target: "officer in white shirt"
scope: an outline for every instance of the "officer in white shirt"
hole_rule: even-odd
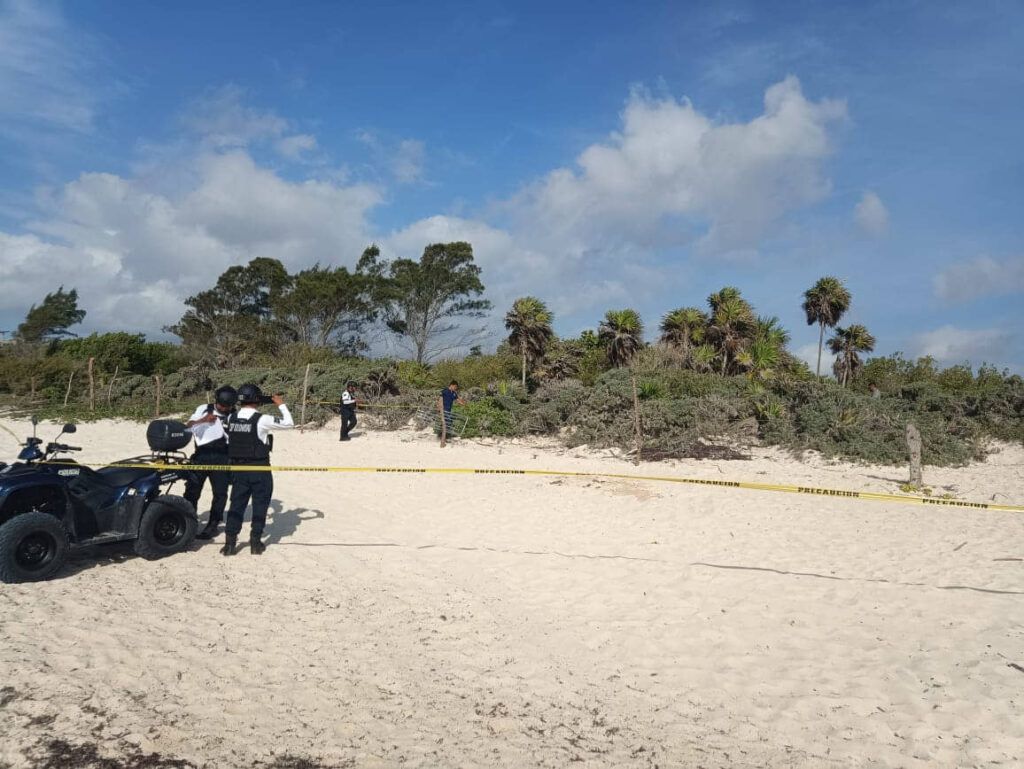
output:
[[[214,403],[201,405],[186,424],[193,434],[196,448],[191,461],[198,465],[230,465],[225,427],[226,420],[234,413],[237,400],[237,392],[233,387],[223,386],[216,391]],[[198,504],[205,481],[209,480],[213,497],[208,522],[197,538],[204,540],[212,539],[217,534],[227,504],[230,475],[228,471],[195,471],[192,478],[186,484],[184,496],[198,512]]]
[[[280,394],[267,399],[255,384],[246,384],[238,389],[238,411],[227,421],[228,447],[232,465],[252,467],[269,466],[272,443],[271,431],[292,428],[295,424]],[[273,479],[271,470],[233,470],[231,499],[227,517],[225,545],[220,552],[225,555],[235,555],[238,535],[241,530],[245,511],[251,500],[252,508],[250,551],[253,555],[263,554],[265,547],[262,536],[273,491]],[[281,412],[279,417],[260,414],[258,407],[269,402],[275,403]]]
[[[357,422],[356,412],[356,408],[359,402],[355,395],[356,383],[350,380],[341,394],[341,422],[340,441],[346,441],[350,440],[349,433],[355,426]]]

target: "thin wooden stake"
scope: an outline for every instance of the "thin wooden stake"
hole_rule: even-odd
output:
[[[300,414],[300,431],[304,431],[306,423],[306,409],[307,401],[308,383],[311,365],[308,362],[305,371],[303,383],[302,398]]]
[[[75,372],[73,369],[70,375],[64,401],[64,407],[67,407],[72,385],[72,383]]]
[[[635,374],[631,372],[631,377],[633,400],[634,422],[636,447],[634,461],[634,465],[639,465],[641,456],[643,441],[638,392]]]
[[[95,385],[93,372],[94,366],[94,358],[90,357],[88,360],[88,364],[87,371],[89,387],[89,404],[91,412],[95,411]]]
[[[115,371],[109,383],[106,401],[108,408],[111,404],[113,386],[119,372],[119,365],[115,365]]]
[[[154,375],[155,385],[156,406],[155,407],[155,415],[158,419],[160,415],[161,391],[161,379],[160,375]]]

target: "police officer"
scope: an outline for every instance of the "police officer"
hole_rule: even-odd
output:
[[[271,430],[291,429],[295,424],[280,394],[265,399],[260,388],[253,384],[245,384],[238,389],[238,411],[229,420],[227,424],[229,454],[232,465],[269,466],[272,441]],[[238,534],[241,530],[245,511],[251,499],[252,511],[250,550],[253,555],[260,555],[265,549],[262,537],[273,489],[273,477],[269,470],[232,471],[232,492],[226,527],[226,542],[220,553],[227,555],[235,555]],[[278,406],[280,413],[279,418],[261,414],[257,408],[269,401]]]
[[[186,425],[194,435],[196,449],[191,460],[193,464],[206,465],[229,465],[229,459],[225,423],[235,411],[237,392],[233,387],[223,386],[216,391],[214,403],[199,406]],[[213,497],[208,521],[204,529],[196,537],[208,541],[216,536],[224,516],[231,476],[227,471],[195,471],[186,485],[184,496],[198,511],[198,504],[205,481],[209,480]]]
[[[350,380],[341,394],[340,413],[341,411],[341,422],[340,441],[350,441],[349,432],[357,425],[356,408],[360,402],[355,395],[356,383]]]

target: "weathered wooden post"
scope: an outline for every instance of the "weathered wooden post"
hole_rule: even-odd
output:
[[[917,489],[923,488],[923,481],[921,463],[921,437],[918,428],[913,424],[908,422],[906,426],[906,439],[908,447],[910,459],[910,471],[909,484]]]
[[[95,385],[93,372],[94,366],[94,357],[88,358],[87,370],[89,389],[89,406],[91,412],[95,411]]]
[[[66,408],[68,404],[70,394],[74,375],[75,371],[73,369],[70,375],[64,401],[64,407]]]
[[[160,415],[161,395],[161,375],[154,375],[155,387],[155,415],[158,419]]]
[[[637,386],[635,373],[631,372],[631,379],[633,399],[634,424],[635,434],[635,450],[634,465],[639,465],[641,459],[642,445],[642,430],[640,414],[640,409]]]
[[[440,431],[441,429],[440,447],[444,448],[446,446],[447,426],[447,422],[444,409],[443,399],[439,397],[438,401],[440,418]]]
[[[306,409],[307,401],[308,383],[311,365],[310,363],[307,363],[304,376],[302,394],[302,400],[300,412],[300,431],[304,431],[306,420]]]
[[[115,371],[109,383],[106,402],[109,409],[111,403],[113,386],[119,372],[119,364],[115,366]]]

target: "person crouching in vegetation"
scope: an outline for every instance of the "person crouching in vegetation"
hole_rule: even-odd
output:
[[[229,386],[223,386],[216,391],[213,403],[200,405],[186,425],[194,435],[196,448],[191,460],[193,465],[230,465],[225,424],[235,412],[235,405],[238,398],[236,390]],[[212,499],[209,518],[205,527],[196,537],[202,540],[209,540],[216,536],[223,518],[228,498],[230,475],[228,471],[195,471],[186,485],[184,496],[198,512],[198,504],[205,481],[209,480],[212,493]]]
[[[278,406],[281,415],[277,417],[262,414],[256,409],[268,402],[257,385],[247,384],[238,389],[239,411],[228,421],[228,447],[232,465],[247,466],[268,466],[267,470],[249,470],[233,471],[231,501],[227,516],[226,541],[220,552],[224,555],[234,555],[246,508],[252,502],[250,549],[252,555],[262,554],[266,548],[262,538],[273,490],[273,476],[269,469],[272,444],[271,430],[291,429],[294,425],[291,415],[280,394],[276,394],[268,400]]]

